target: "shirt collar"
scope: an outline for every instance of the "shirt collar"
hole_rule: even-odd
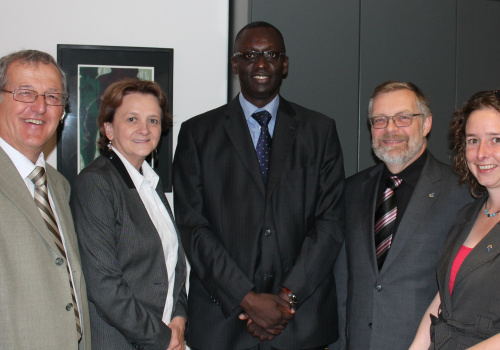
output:
[[[271,115],[274,120],[276,117],[279,104],[279,94],[270,102],[262,108],[257,107],[248,101],[244,98],[242,92],[239,95],[240,106],[241,104],[246,119],[248,120],[254,112],[265,110],[268,111]]]
[[[43,151],[39,156],[35,164],[32,163],[30,159],[29,159],[24,155],[5,141],[0,136],[0,146],[10,158],[14,164],[14,165],[23,179],[26,179],[29,175],[35,168],[36,166],[40,166],[45,168],[45,163]]]
[[[155,189],[156,189],[159,179],[159,177],[154,171],[148,163],[145,160],[141,166],[143,174],[140,173],[113,145],[112,149],[119,158],[120,158],[133,182],[136,189],[138,190],[144,185],[148,185]]]
[[[410,186],[415,187],[428,157],[428,151],[429,150],[425,149],[421,156],[418,158],[411,164],[397,175],[401,179],[407,184],[412,185]],[[387,177],[394,176],[388,169],[386,165],[385,167],[383,176]]]

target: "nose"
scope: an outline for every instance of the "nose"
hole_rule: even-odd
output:
[[[480,161],[481,160],[488,158],[490,154],[490,150],[488,145],[486,144],[488,143],[480,142],[479,146],[477,150],[477,157]]]
[[[138,128],[137,132],[141,134],[145,135],[149,134],[150,130],[149,129],[149,125],[147,121],[140,121],[138,124]]]
[[[38,95],[38,96],[35,101],[31,104],[30,108],[35,112],[39,114],[43,114],[46,112],[46,108],[47,106],[45,102],[45,99],[43,95]]]
[[[259,54],[256,61],[255,61],[254,65],[258,67],[263,67],[267,65],[268,65],[268,61],[265,59],[263,54]]]
[[[389,118],[388,121],[387,127],[386,128],[388,132],[390,132],[394,131],[399,130],[399,127],[397,126],[396,125],[393,118]]]

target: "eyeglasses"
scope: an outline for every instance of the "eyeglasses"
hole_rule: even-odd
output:
[[[38,94],[35,90],[18,88],[13,91],[6,90],[1,88],[1,91],[13,94],[13,100],[26,103],[31,103],[35,102],[38,96],[43,96],[47,105],[56,106],[62,106],[66,105],[67,100],[67,96],[61,93],[57,93],[47,92],[43,94]]]
[[[233,57],[239,57],[241,58],[243,62],[249,62],[249,63],[257,61],[260,55],[261,56],[262,55],[266,61],[271,62],[279,61],[282,56],[286,58],[286,52],[266,51],[248,51],[244,52],[237,52],[233,54]]]
[[[376,129],[382,129],[387,127],[390,119],[391,119],[397,127],[406,127],[411,125],[414,117],[423,115],[421,113],[417,114],[411,114],[404,113],[391,116],[378,116],[370,117],[369,119],[372,127]]]

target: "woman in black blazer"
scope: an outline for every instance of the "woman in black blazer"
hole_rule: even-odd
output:
[[[112,84],[104,93],[98,119],[100,138],[101,155],[78,175],[75,181],[71,203],[81,254],[82,264],[87,284],[91,324],[93,349],[143,349],[174,350],[185,349],[184,334],[186,319],[186,261],[169,206],[158,177],[144,159],[157,147],[161,134],[172,122],[167,110],[167,100],[157,83],[148,81],[124,80]]]
[[[500,94],[497,90],[477,93],[454,115],[451,125],[451,130],[455,140],[455,154],[454,165],[461,182],[467,182],[473,195],[479,199],[463,208],[458,214],[440,258],[437,269],[439,292],[424,316],[411,349],[500,349],[500,224],[500,144]]]

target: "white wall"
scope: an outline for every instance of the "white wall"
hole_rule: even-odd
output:
[[[36,49],[50,53],[56,58],[58,44],[126,46],[170,48],[174,48],[174,80],[173,103],[174,126],[173,133],[174,150],[177,142],[177,137],[181,122],[193,116],[223,104],[227,101],[228,31],[229,2],[225,0],[89,0],[82,1],[65,0],[27,0],[23,1],[2,1],[2,8],[0,12],[0,27],[2,34],[0,49],[0,56],[22,49]],[[57,158],[54,139],[46,151],[46,157],[49,163],[56,166]]]

